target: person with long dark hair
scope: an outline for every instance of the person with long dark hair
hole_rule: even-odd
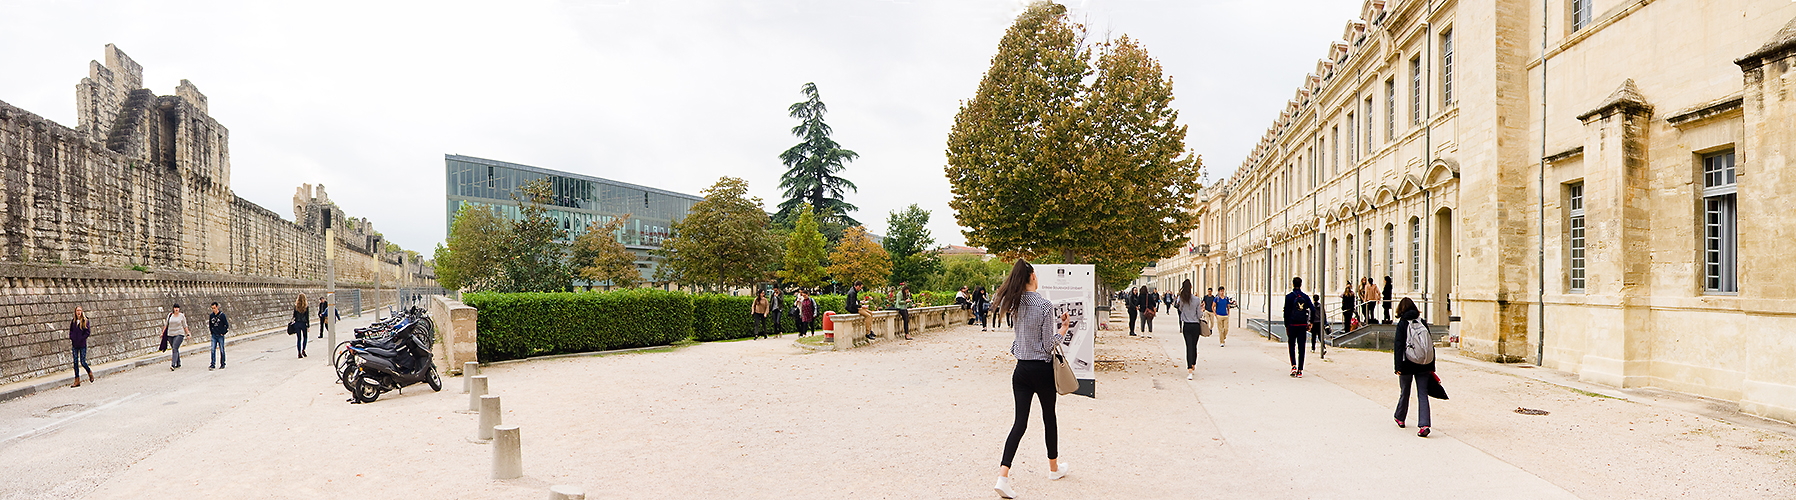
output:
[[[1152,325],[1154,319],[1158,313],[1160,299],[1157,293],[1150,291],[1144,285],[1139,288],[1139,296],[1142,297],[1142,333],[1149,333],[1153,331]]]
[[[972,294],[972,306],[974,315],[981,327],[982,331],[986,331],[988,324],[987,314],[990,308],[990,302],[985,286],[978,286]]]
[[[1129,319],[1129,336],[1136,336],[1137,323],[1140,312],[1140,300],[1137,295],[1135,289],[1131,288],[1124,293],[1123,300]]]
[[[769,307],[766,290],[757,289],[756,296],[751,305],[751,311],[754,327],[753,334],[753,338],[758,339],[766,336],[766,324]]]
[[[1011,352],[1018,361],[1010,381],[1016,404],[1015,418],[1005,443],[998,480],[994,488],[1001,497],[1010,498],[1017,496],[1010,482],[1010,469],[1019,444],[1026,430],[1031,398],[1040,399],[1049,467],[1048,479],[1056,480],[1066,476],[1065,467],[1058,462],[1057,427],[1055,408],[1056,391],[1051,357],[1052,347],[1065,339],[1069,325],[1067,312],[1060,315],[1057,331],[1053,324],[1054,304],[1036,292],[1038,285],[1033,266],[1023,259],[1017,259],[1011,272],[997,292],[999,308],[1015,315],[1014,336]]]
[[[76,306],[73,318],[69,327],[69,337],[72,349],[72,360],[74,365],[75,381],[72,387],[79,387],[81,383],[81,368],[87,368],[89,383],[95,382],[93,372],[87,360],[88,348],[88,340],[91,334],[91,327],[82,307]]]
[[[310,321],[310,309],[305,294],[301,293],[298,297],[292,315],[293,319],[290,328],[297,329],[297,358],[306,358],[307,337],[309,333]]]
[[[1384,282],[1382,290],[1382,305],[1384,316],[1384,324],[1392,324],[1392,319],[1391,314],[1394,296],[1393,293],[1393,282],[1390,276],[1384,276]]]
[[[1413,301],[1407,297],[1402,299],[1397,308],[1398,320],[1396,331],[1396,335],[1399,340],[1393,348],[1396,373],[1399,377],[1400,399],[1396,407],[1394,417],[1398,427],[1405,427],[1405,418],[1408,412],[1408,399],[1413,385],[1417,399],[1418,436],[1427,437],[1431,431],[1431,422],[1428,389],[1434,382],[1435,364],[1432,360],[1426,364],[1416,363],[1405,358],[1406,341],[1433,342],[1432,334],[1423,339],[1409,339],[1409,325],[1413,322],[1423,321],[1419,318],[1419,310]]]
[[[1194,377],[1194,369],[1198,354],[1198,342],[1201,336],[1202,322],[1206,320],[1206,312],[1199,303],[1199,299],[1192,294],[1190,279],[1182,280],[1180,290],[1175,300],[1181,325],[1181,331],[1185,341],[1187,362],[1187,379],[1191,381]]]

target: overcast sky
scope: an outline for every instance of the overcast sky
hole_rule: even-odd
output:
[[[1022,8],[1019,0],[511,0],[500,2],[189,2],[0,0],[0,99],[73,128],[77,124],[74,87],[111,42],[144,66],[144,86],[170,96],[181,79],[189,79],[210,98],[210,113],[230,130],[234,193],[291,219],[291,197],[301,183],[323,184],[350,216],[369,218],[393,243],[428,254],[445,236],[444,154],[462,154],[596,176],[697,195],[723,175],[743,177],[770,210],[781,198],[777,154],[796,143],[785,107],[801,99],[800,85],[817,82],[838,142],[862,155],[842,174],[861,187],[846,199],[862,208],[854,216],[882,235],[887,214],[915,202],[933,214],[931,228],[938,244],[965,243],[947,203],[951,195],[943,173],[945,140],[960,101],[972,97],[1002,34]],[[1072,0],[1067,5],[1099,37],[1127,34],[1140,40],[1172,78],[1181,123],[1191,126],[1186,145],[1204,158],[1212,180],[1230,175],[1359,7],[1360,0]]]

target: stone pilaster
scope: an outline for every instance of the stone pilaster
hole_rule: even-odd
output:
[[[1759,49],[1735,61],[1743,72],[1744,135],[1736,157],[1739,174],[1738,201],[1741,214],[1786,214],[1796,203],[1796,161],[1790,148],[1796,144],[1796,62],[1796,19],[1794,19]],[[1787,303],[1796,297],[1796,265],[1790,264],[1790,241],[1796,241],[1796,228],[1791,227],[1789,217],[1739,217],[1739,269],[1740,301],[1757,304]],[[1743,411],[1787,421],[1796,421],[1796,366],[1787,361],[1796,358],[1796,342],[1789,342],[1788,332],[1771,330],[1759,333],[1786,336],[1753,350],[1745,359],[1743,391],[1740,406]]]
[[[1577,116],[1584,123],[1584,204],[1586,216],[1587,293],[1595,306],[1586,311],[1593,323],[1610,327],[1590,329],[1588,350],[1580,362],[1579,376],[1584,380],[1619,387],[1647,386],[1651,359],[1649,316],[1651,255],[1650,178],[1647,136],[1652,109],[1630,78],[1593,110]]]

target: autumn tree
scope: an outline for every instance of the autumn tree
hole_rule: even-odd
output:
[[[787,200],[779,204],[779,211],[775,218],[784,221],[796,221],[795,210],[806,203],[815,211],[821,223],[837,225],[842,228],[860,224],[847,215],[858,208],[842,200],[847,191],[858,189],[853,183],[839,175],[848,162],[858,158],[858,153],[844,148],[831,138],[832,131],[823,118],[828,109],[821,99],[815,83],[806,83],[800,88],[806,99],[788,106],[789,116],[800,121],[790,132],[802,141],[780,154],[781,162],[789,168],[781,179],[780,187],[784,189]]]
[[[665,240],[655,254],[664,260],[658,271],[658,278],[687,284],[713,286],[717,289],[728,287],[747,287],[766,277],[765,270],[774,265],[779,254],[775,236],[769,231],[769,220],[760,197],[748,197],[748,183],[740,178],[722,177],[712,186],[703,191],[704,199],[694,205],[685,219],[672,223],[673,236]]]
[[[829,273],[840,283],[850,286],[859,281],[869,287],[878,288],[885,284],[891,274],[892,264],[885,249],[873,240],[863,226],[854,226],[847,229],[841,241],[830,255]]]
[[[608,222],[593,221],[573,242],[571,254],[572,265],[579,276],[595,283],[604,283],[609,287],[635,287],[641,280],[641,274],[635,264],[636,255],[626,249],[618,239],[617,234],[631,214],[626,214],[614,218]]]
[[[1174,254],[1193,225],[1201,162],[1183,146],[1186,128],[1176,123],[1178,113],[1171,108],[1171,85],[1158,63],[1129,36],[1096,45],[1096,73],[1090,84],[1092,48],[1085,45],[1085,28],[1068,20],[1064,6],[1045,2],[1031,5],[1004,35],[990,67],[973,98],[962,105],[949,136],[947,174],[954,193],[951,204],[970,244],[984,246],[994,253],[1013,253],[1033,258],[1052,254],[1065,263],[1095,263],[1116,269]]]
[[[504,249],[509,239],[509,222],[497,214],[492,206],[481,204],[465,204],[455,213],[446,243],[437,246],[433,257],[439,285],[447,289],[477,291],[496,290],[505,279],[501,265],[505,257]]]
[[[913,204],[903,210],[890,212],[888,219],[888,234],[882,243],[892,262],[890,284],[906,283],[913,284],[913,291],[924,285],[926,281],[940,270],[940,259],[934,247],[935,243],[927,227],[931,213]]]

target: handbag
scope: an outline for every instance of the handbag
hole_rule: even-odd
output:
[[[1202,337],[1207,337],[1212,336],[1213,332],[1211,328],[1207,319],[1202,319],[1199,323],[1200,326],[1199,331],[1199,335]]]
[[[1440,379],[1437,373],[1430,373],[1432,380],[1427,390],[1428,397],[1435,399],[1448,400],[1449,398],[1443,387],[1440,383]]]
[[[297,321],[290,321],[287,327],[287,333],[290,335],[294,335],[298,333],[298,325]]]
[[[1079,383],[1061,350],[1060,346],[1056,343],[1051,352],[1051,356],[1054,374],[1054,381],[1057,394],[1062,395],[1073,393],[1079,388]]]

